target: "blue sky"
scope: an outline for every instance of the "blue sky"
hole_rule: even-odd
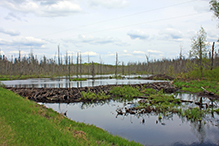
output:
[[[81,52],[83,60],[83,62],[87,62],[89,53],[90,61],[100,62],[101,61],[108,64],[114,64],[116,51],[119,55],[119,61],[129,62],[146,61],[145,54],[149,56],[149,60],[166,58],[169,59],[178,58],[181,47],[185,57],[188,57],[188,52],[191,48],[191,39],[199,30],[202,26],[208,34],[207,40],[210,44],[219,38],[218,20],[209,9],[209,0],[159,0],[155,1],[143,0],[0,0],[0,44],[1,54],[5,54],[9,59],[12,55],[17,58],[20,49],[23,56],[27,56],[32,51],[40,60],[44,55],[50,58],[54,58],[57,54],[59,44],[63,57],[67,52],[75,57],[77,52]],[[218,49],[218,43],[215,48]]]

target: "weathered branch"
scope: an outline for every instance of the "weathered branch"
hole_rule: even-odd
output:
[[[210,95],[216,95],[212,92],[207,91],[204,87],[201,87],[204,91],[205,94]]]

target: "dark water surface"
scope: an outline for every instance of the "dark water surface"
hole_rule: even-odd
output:
[[[216,113],[207,115],[200,121],[193,122],[189,121],[185,118],[180,117],[176,114],[169,115],[163,118],[159,122],[158,115],[154,113],[150,114],[129,115],[117,115],[116,109],[121,108],[134,106],[137,102],[137,98],[135,100],[127,102],[123,101],[110,101],[99,103],[86,103],[58,104],[44,104],[46,107],[51,108],[60,113],[63,113],[67,111],[67,117],[75,121],[82,122],[95,125],[105,130],[114,135],[118,135],[127,139],[136,141],[141,143],[145,145],[171,145],[175,146],[186,145],[219,145],[219,117]],[[178,98],[196,101],[200,98],[194,95],[182,94],[177,96]],[[186,104],[187,108],[195,107],[197,105],[189,103],[191,104]],[[209,100],[204,98],[202,102],[209,103],[211,102]]]

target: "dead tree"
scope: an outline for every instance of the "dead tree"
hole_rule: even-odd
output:
[[[215,42],[213,42],[212,46],[211,59],[211,71],[213,69],[213,65],[214,55],[214,48]]]
[[[80,52],[80,78],[82,75],[82,57]]]
[[[79,64],[79,53],[77,53],[77,65],[76,74],[78,79],[78,74],[79,68],[78,70]]]
[[[90,65],[89,62],[90,64],[89,54],[88,52],[88,67],[87,65],[88,73],[88,77],[89,75],[89,69]]]
[[[117,70],[119,62],[118,59],[118,53],[116,51],[116,60],[115,73],[116,78],[117,76]]]
[[[100,61],[99,68],[99,74],[102,75],[102,65],[101,54],[99,57]]]
[[[95,75],[95,70],[93,60],[92,63],[92,69],[91,71],[92,75],[93,80]]]
[[[69,69],[68,67],[69,71],[69,81],[70,79],[70,66],[71,64],[70,59],[70,55],[69,57],[69,61],[68,65]]]
[[[124,62],[122,62],[122,75],[124,75]]]
[[[146,71],[149,72],[149,65],[150,67],[149,63],[150,64],[149,60],[149,56],[145,54],[147,64],[147,68]]]
[[[60,48],[58,44],[58,65],[60,65]]]

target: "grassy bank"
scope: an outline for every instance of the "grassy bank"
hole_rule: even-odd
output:
[[[92,125],[89,125],[72,121],[50,109],[48,109],[31,101],[21,97],[12,92],[0,87],[0,145],[23,145],[21,146],[30,145],[74,145],[72,146],[82,145],[141,145],[134,142],[129,142],[129,141],[117,136],[114,136],[103,130]]]
[[[202,92],[203,90],[201,87],[205,88],[207,91],[212,92],[218,95],[219,95],[219,67],[217,67],[212,70],[208,69],[203,70],[203,77],[201,77],[201,74],[199,69],[195,69],[189,72],[185,73],[181,73],[177,75],[177,79],[174,80],[174,84],[178,87],[185,91],[187,91],[195,93]]]
[[[176,74],[176,78],[174,81],[174,85],[175,85],[179,88],[181,88],[181,90],[196,93],[202,92],[203,90],[201,87],[205,88],[207,91],[212,92],[215,94],[219,95],[219,67],[215,68],[211,70],[209,69],[205,69],[203,70],[203,74],[202,78],[201,75],[200,70],[196,68],[193,70],[189,72],[185,73],[181,73],[177,75]]]
[[[70,79],[70,81],[86,81],[88,79],[86,78],[73,78],[75,79]]]
[[[219,71],[219,67],[217,67],[211,70],[209,69],[204,69],[203,72],[203,76],[201,76],[201,73],[199,69],[195,68],[195,69],[191,71],[186,73],[182,73],[178,74],[178,78],[185,80],[195,80],[202,79],[210,81],[218,81],[219,83],[219,75],[218,77]]]
[[[207,91],[212,92],[218,95],[219,95],[219,82],[215,81],[199,80],[193,80],[189,81],[174,81],[174,84],[178,87],[182,89],[180,90],[187,91],[195,93],[201,92],[204,90],[201,87],[205,88]]]

